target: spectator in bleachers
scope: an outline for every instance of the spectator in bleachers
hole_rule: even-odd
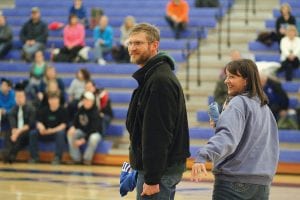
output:
[[[18,152],[23,148],[28,145],[29,133],[35,126],[35,109],[26,101],[26,97],[23,84],[17,84],[15,88],[15,97],[16,105],[13,107],[8,116],[10,127],[10,131],[6,132],[5,137],[5,141],[4,158],[4,162],[8,162],[11,163],[15,161]]]
[[[74,0],[73,3],[73,4],[69,11],[69,15],[73,14],[77,16],[79,20],[79,22],[83,24],[87,29],[89,26],[88,20],[87,13],[86,9],[82,2],[82,0]]]
[[[64,45],[59,51],[54,53],[53,60],[57,62],[78,62],[82,61],[82,59],[78,54],[81,49],[85,46],[85,30],[84,26],[80,23],[78,22],[78,18],[76,15],[72,14],[69,17],[69,24],[64,28],[63,33],[63,39]]]
[[[46,61],[45,63],[43,52],[39,50],[35,54],[35,58],[33,63],[30,69],[29,80],[28,84],[25,89],[27,96],[32,100],[35,96],[38,91],[38,89],[39,85],[40,85],[45,73],[47,65]]]
[[[12,82],[9,80],[5,78],[2,78],[1,81],[0,100],[0,117],[1,127],[1,131],[5,131],[9,128],[8,123],[8,117],[7,119],[8,114],[10,111],[15,105],[15,93],[13,89],[12,88]]]
[[[37,115],[37,119],[36,130],[30,132],[29,143],[31,158],[29,161],[31,163],[35,163],[39,162],[38,147],[38,140],[46,142],[55,141],[55,156],[51,164],[60,164],[63,152],[65,145],[65,132],[67,125],[68,120],[67,116],[68,116],[67,112],[64,108],[60,106],[60,93],[48,93],[48,101],[49,105],[43,108],[39,111]]]
[[[87,165],[92,164],[93,157],[95,153],[97,147],[102,137],[101,134],[101,119],[99,115],[98,110],[95,104],[95,97],[93,93],[89,92],[85,92],[83,96],[82,105],[76,115],[73,124],[68,131],[67,135],[69,147],[70,154],[72,159],[75,163],[82,163],[81,156],[79,147],[87,143],[87,146],[83,156],[83,163]]]
[[[36,7],[31,8],[31,19],[30,19],[23,25],[21,30],[20,33],[20,39],[23,43],[22,56],[22,58],[29,62],[33,60],[33,55],[34,55],[36,51],[44,49],[46,45],[48,34],[48,28],[46,23],[41,20],[40,8]]]
[[[175,38],[178,39],[180,38],[180,33],[187,27],[189,20],[189,7],[188,3],[184,0],[170,0],[167,5],[166,8],[166,14],[165,18],[168,23],[175,33]]]
[[[87,82],[85,86],[85,90],[91,92],[95,95],[96,101],[96,105],[99,111],[101,119],[102,119],[102,128],[101,132],[104,136],[106,133],[107,129],[109,126],[113,117],[113,112],[111,104],[111,102],[108,91],[106,89],[102,88],[97,88],[95,83],[91,80]]]
[[[12,42],[13,36],[11,28],[7,25],[5,16],[4,16],[0,14],[0,58],[2,58],[11,50],[12,46]]]
[[[291,81],[293,77],[293,70],[299,67],[300,49],[300,38],[297,36],[298,34],[296,26],[290,24],[287,28],[286,36],[281,40],[280,44],[281,56],[280,58],[282,63],[280,69],[279,68],[278,72],[285,71],[285,78],[287,81]]]
[[[102,15],[99,21],[99,25],[95,27],[93,31],[94,45],[94,50],[95,58],[98,64],[100,65],[104,65],[107,63],[106,62],[103,57],[105,53],[111,52],[113,43],[113,28],[109,25],[109,21],[107,16],[106,15]]]
[[[278,123],[278,128],[282,128],[287,129],[296,129],[298,128],[297,123],[295,119],[296,116],[292,117],[289,113],[290,113],[291,109],[289,109],[289,100],[288,96],[286,92],[282,87],[281,83],[279,81],[269,77],[269,76],[262,71],[260,71],[259,76],[260,74],[260,79],[263,89],[269,100],[268,104],[275,118]]]
[[[47,82],[47,85],[44,93],[39,97],[43,97],[40,99],[39,98],[40,103],[39,108],[44,108],[42,107],[48,106],[48,94],[51,93],[58,93],[60,97],[60,106],[63,107],[64,107],[65,103],[65,96],[60,89],[58,85],[58,82],[54,80],[51,80]]]
[[[130,62],[130,57],[128,51],[127,42],[129,34],[133,27],[136,23],[135,18],[132,16],[127,16],[124,20],[124,21],[120,29],[121,33],[120,38],[120,45],[116,46],[114,46],[112,52],[115,60],[119,62],[126,62],[126,63]]]
[[[289,4],[285,3],[283,4],[282,4],[280,9],[281,15],[276,20],[276,30],[278,41],[280,42],[283,37],[286,36],[287,28],[288,25],[296,25],[296,21],[295,17],[291,14],[291,8]]]
[[[70,86],[68,90],[68,110],[70,118],[68,119],[73,120],[74,116],[78,109],[78,105],[85,90],[85,86],[88,81],[90,80],[91,76],[88,70],[84,68],[81,68],[76,74],[76,75],[75,79],[73,79]]]
[[[287,93],[286,93],[282,87],[281,83],[277,80],[275,80],[269,77],[262,72],[260,72],[260,78],[263,89],[267,96],[268,96],[269,102],[268,104],[271,110],[277,121],[281,116],[285,116],[289,107],[289,101]]]
[[[44,77],[41,82],[39,86],[39,90],[38,95],[40,100],[42,98],[40,98],[46,90],[48,82],[52,81],[53,80],[57,82],[59,89],[63,95],[65,92],[65,87],[63,82],[61,78],[57,77],[57,73],[55,67],[51,66],[47,66]]]

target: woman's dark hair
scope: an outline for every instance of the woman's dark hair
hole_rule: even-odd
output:
[[[86,81],[86,82],[90,80],[91,78],[90,72],[85,68],[81,68],[79,71],[82,73],[84,81]]]
[[[78,18],[77,15],[73,14],[70,14],[68,20],[69,25],[71,22],[71,20],[73,17]]]
[[[261,102],[261,106],[268,104],[268,99],[266,95],[263,90],[260,80],[259,73],[256,65],[252,60],[246,59],[239,59],[241,60],[232,61],[227,64],[225,68],[225,73],[227,69],[231,74],[238,75],[242,76],[246,81],[246,87],[244,92],[247,92],[248,97],[252,98],[250,97],[258,96]]]

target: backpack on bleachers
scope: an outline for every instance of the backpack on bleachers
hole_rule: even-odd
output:
[[[275,32],[273,31],[264,31],[260,33],[259,33],[256,40],[259,42],[260,42],[268,46],[272,46],[270,45],[274,44],[272,43],[277,41],[277,36]]]
[[[217,0],[195,0],[195,7],[219,7],[219,1]]]

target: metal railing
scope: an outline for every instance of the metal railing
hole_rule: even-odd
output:
[[[250,0],[245,0],[245,24],[248,25],[249,21],[250,4]],[[255,16],[256,12],[256,0],[252,0],[252,12]]]
[[[190,62],[190,55],[196,51],[197,59],[197,83],[199,87],[201,84],[201,77],[200,73],[201,69],[201,59],[200,61],[201,53],[201,49],[200,51],[201,45],[201,39],[204,35],[205,34],[205,30],[204,27],[199,27],[197,31],[193,34],[192,34],[190,38],[187,39],[185,48],[182,51],[183,56],[186,62],[186,70],[185,85],[186,97],[188,101],[189,99],[189,95],[190,75],[190,67],[191,69]],[[197,40],[197,44],[195,49],[193,49],[191,43],[191,39],[193,39],[196,38]]]

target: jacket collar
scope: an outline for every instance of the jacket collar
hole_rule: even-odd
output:
[[[139,85],[143,84],[154,69],[158,67],[162,64],[164,63],[168,63],[171,69],[174,70],[174,62],[172,58],[165,53],[161,52],[156,55],[148,60],[144,66],[139,69],[133,74],[133,78],[134,78],[138,81]]]

